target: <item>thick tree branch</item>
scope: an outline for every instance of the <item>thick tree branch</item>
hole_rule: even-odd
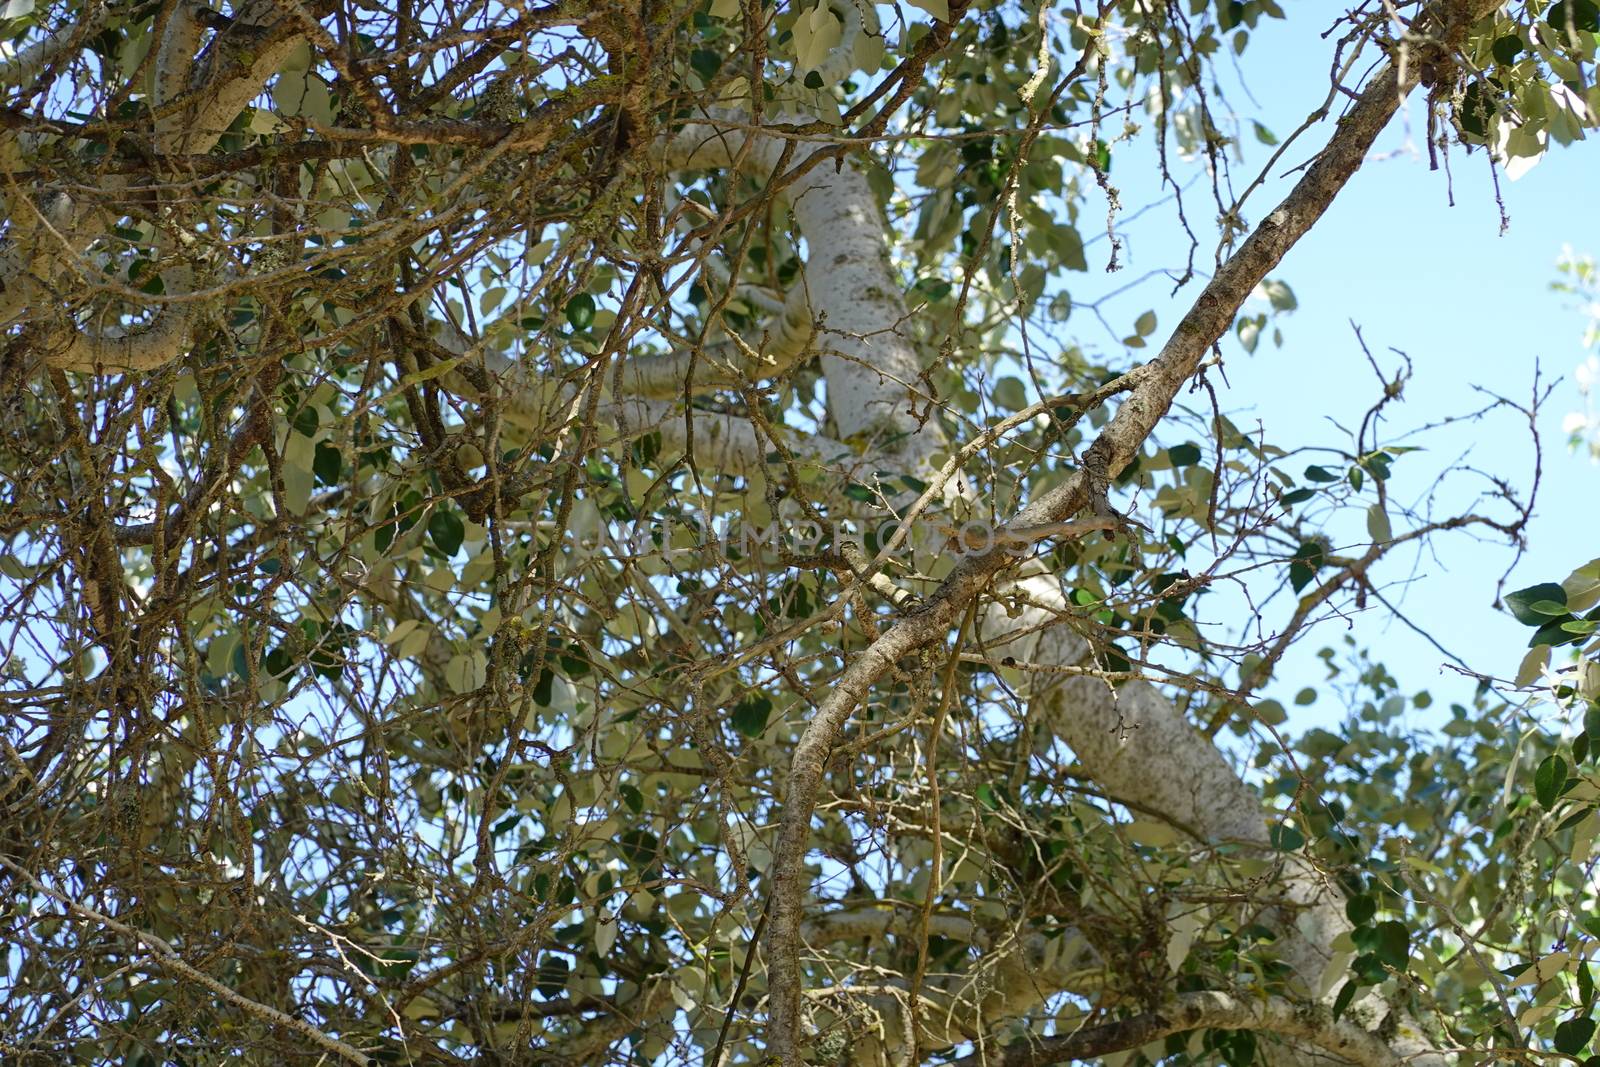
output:
[[[1225,333],[1242,304],[1291,247],[1315,224],[1358,168],[1417,77],[1389,64],[1373,79],[1339,123],[1328,144],[1287,197],[1220,268],[1086,455],[1080,472],[1063,485],[1034,500],[1011,521],[1014,527],[1028,527],[1067,521],[1086,506],[1103,504],[1104,485],[1131,461],[1212,346]],[[800,1037],[802,978],[799,938],[808,879],[805,863],[811,835],[811,822],[827,761],[853,711],[880,677],[909,652],[946,639],[954,623],[1007,561],[998,554],[966,559],[917,613],[907,616],[861,653],[841,675],[804,730],[794,752],[771,875],[773,897],[768,935],[771,1001],[771,1048],[785,1067],[801,1064]],[[1490,0],[1475,0],[1474,5],[1445,6],[1446,13],[1471,19],[1496,7]]]
[[[341,1059],[364,1067],[373,1061],[367,1054],[303,1021],[272,1007],[247,998],[185,961],[175,948],[162,938],[141,931],[79,903],[39,882],[29,871],[1,856],[0,864],[30,885],[34,890],[59,902],[77,919],[93,922],[141,946],[158,963],[175,974],[198,984],[222,1000],[259,1019],[301,1037],[316,1047]]]
[[[954,1061],[950,1067],[1037,1067],[1097,1057],[1142,1046],[1174,1034],[1205,1028],[1262,1031],[1307,1042],[1358,1067],[1398,1067],[1403,1061],[1383,1040],[1348,1021],[1335,1021],[1325,1008],[1297,1005],[1278,997],[1242,998],[1219,992],[1199,992],[1179,995],[1159,1011],[1149,1012],[1114,1022],[1084,1027],[1068,1034],[1014,1043],[1001,1050],[983,1050]]]

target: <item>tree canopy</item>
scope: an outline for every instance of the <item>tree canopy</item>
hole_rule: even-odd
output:
[[[10,1063],[976,1064],[1358,1064],[1586,1060],[1594,1034],[1600,915],[1591,851],[1600,829],[1600,560],[1500,596],[1531,638],[1517,678],[1463,663],[1434,699],[1347,637],[1303,687],[1279,668],[1319,621],[1392,608],[1385,591],[1436,538],[1483,537],[1522,550],[1540,465],[1445,471],[1457,507],[1390,423],[1410,369],[1373,354],[1373,400],[1336,451],[1269,439],[1231,411],[1225,364],[1275,342],[1298,299],[1280,263],[1352,180],[1408,97],[1435,165],[1470,157],[1512,176],[1598,125],[1594,0],[1377,0],[1293,13],[1273,0],[1112,0],[1058,6],[963,0],[563,0],[550,4],[342,0],[9,0],[0,11],[0,605],[0,1060]],[[1112,346],[1083,339],[1098,310],[1087,278],[1122,266],[1130,218],[1170,210],[1189,247],[1177,322],[1137,315]],[[1259,28],[1278,19],[1323,20],[1328,84],[1299,129],[1271,131],[1226,89]],[[1462,413],[1528,439],[1547,391]],[[1152,169],[1160,204],[1123,203],[1124,159]],[[1304,730],[1286,709],[1320,697],[1343,721]],[[1594,266],[1574,256],[1566,281],[1593,294]],[[1241,140],[1266,154],[1246,173]]]

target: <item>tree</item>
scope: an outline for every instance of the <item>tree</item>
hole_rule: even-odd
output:
[[[1523,669],[1581,732],[1479,673],[1438,735],[1417,731],[1402,713],[1431,703],[1353,647],[1327,654],[1329,692],[1351,712],[1344,730],[1286,735],[1274,671],[1316,620],[1383,600],[1385,559],[1459,530],[1520,542],[1537,477],[1494,471],[1482,504],[1441,515],[1389,493],[1413,459],[1382,420],[1405,380],[1383,370],[1373,408],[1340,455],[1314,464],[1235,425],[1215,400],[1222,339],[1252,347],[1296,301],[1277,266],[1356,173],[1402,101],[1422,83],[1430,155],[1481,151],[1511,169],[1594,126],[1597,10],[1591,0],[1366,3],[1340,17],[1329,47],[1338,83],[1291,139],[1308,161],[1276,208],[1230,191],[1231,130],[1214,64],[1285,10],[1270,0],[1072,7],[762,2],[349,5],[334,1],[12,3],[4,9],[3,459],[6,724],[0,738],[0,867],[9,898],[0,1051],[19,1062],[823,1063],[1298,1062],[1580,1057],[1593,1034],[1595,895],[1588,878],[1600,790],[1586,763],[1600,724],[1582,661],[1559,660],[1596,628],[1597,567],[1507,597],[1542,649]],[[1204,212],[1179,170],[1209,174],[1220,236],[1214,268],[1177,278],[1193,302],[1150,360],[1154,312],[1109,356],[1071,343],[1073,272],[1119,264],[1121,206],[1111,164],[1146,138],[1184,226]],[[1540,393],[1483,412],[1532,423]],[[1242,588],[1252,620],[1208,614]]]

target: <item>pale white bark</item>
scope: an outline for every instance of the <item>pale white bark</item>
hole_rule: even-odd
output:
[[[159,153],[172,154],[180,151],[190,128],[190,109],[176,107],[175,103],[187,90],[196,67],[196,58],[203,36],[203,31],[190,0],[182,0],[174,6],[158,49],[155,67],[154,102],[157,115],[154,126],[154,143]]]
[[[841,439],[863,434],[876,438],[899,438],[909,470],[922,467],[941,442],[937,433],[920,433],[911,409],[920,362],[911,341],[902,330],[907,313],[899,282],[889,266],[884,240],[885,223],[865,176],[852,164],[823,163],[779,191],[780,206],[787,206],[808,246],[806,273],[810,310],[818,323],[817,342],[828,384],[829,410]],[[737,166],[755,176],[774,177],[785,143],[776,137],[747,137],[744,132],[706,123],[686,128],[667,149],[668,158],[682,169]]]
[[[1373,79],[1287,198],[1219,269],[1087,453],[1081,471],[1063,486],[1032,501],[1012,522],[1020,528],[1063,522],[1088,505],[1101,505],[1107,482],[1131,461],[1249,294],[1318,220],[1355,171],[1417,77],[1390,65]],[[799,960],[812,818],[827,763],[851,715],[876,682],[909,653],[945,639],[972,599],[982,593],[1005,562],[992,556],[965,560],[936,594],[855,656],[815,711],[795,748],[770,878],[772,895],[768,941],[770,1005],[769,1049],[785,1067],[802,1062],[802,971]],[[1186,725],[1159,714],[1165,703],[1154,694],[1130,697],[1123,711],[1146,716],[1140,735],[1178,746],[1180,757],[1147,743],[1107,744],[1104,727],[1116,724],[1111,714],[1078,733],[1079,755],[1090,772],[1117,782],[1174,778],[1178,787],[1157,798],[1225,833],[1262,837],[1261,808],[1213,749],[1202,754]],[[876,213],[861,212],[856,190],[866,183],[842,181],[838,198],[820,197],[807,206],[808,182],[794,185],[795,216],[809,237],[824,220],[831,227],[828,241],[811,249],[811,275],[837,248],[840,273],[849,272],[855,288],[880,276],[882,246],[868,239],[868,225],[877,225]],[[1294,964],[1304,980],[1329,951],[1323,938],[1338,928],[1338,918],[1321,914],[1324,889],[1309,871],[1289,875],[1292,891],[1305,894],[1313,927],[1286,933]],[[844,411],[886,413],[899,401],[889,379],[912,380],[899,361],[877,380],[855,368],[838,383]],[[892,304],[870,289],[848,320],[852,333],[865,337],[893,336]],[[1422,33],[1495,10],[1494,0],[1473,0],[1465,4],[1441,4],[1417,20]],[[732,136],[700,137],[703,152],[737,150]],[[887,345],[863,352],[866,359],[892,354]],[[839,365],[828,365],[830,394]],[[840,324],[829,311],[830,330]]]
[[[12,215],[11,227],[0,253],[0,323],[10,323],[33,312],[46,322],[57,301],[50,282],[63,266],[88,240],[83,234],[95,232],[99,214],[60,191],[48,191],[39,204],[24,201]],[[153,370],[179,357],[189,346],[194,308],[191,304],[166,304],[144,325],[129,327],[119,324],[75,326],[62,320],[43,336],[45,364],[61,369],[88,373]],[[169,292],[184,293],[191,288],[193,273],[188,267],[178,267],[162,275]]]
[[[1273,816],[1206,737],[1155,686],[1133,681],[1115,689],[1093,676],[1066,677],[1042,670],[1023,683],[1021,692],[1057,736],[1066,741],[1089,775],[1112,796],[1198,834],[1204,845],[1247,844],[1278,861],[1268,892],[1294,906],[1266,914],[1279,933],[1277,952],[1293,969],[1307,999],[1331,1003],[1348,975],[1329,973],[1333,942],[1352,928],[1344,913],[1344,897],[1334,883],[1302,855],[1273,850],[1268,833]],[[1046,667],[1077,665],[1088,655],[1088,644],[1060,619],[1069,614],[1069,603],[1052,577],[1024,578],[1015,593],[1025,604],[1014,618],[991,610],[984,619],[983,628],[994,639],[985,650],[997,659],[1007,655]],[[1409,1021],[1402,1019],[1392,1047],[1415,1063],[1443,1062]],[[1350,1006],[1347,1017],[1371,1029],[1392,1011],[1374,988]]]
[[[905,307],[884,255],[882,219],[863,175],[847,164],[813,167],[780,193],[808,244],[809,307],[817,316],[831,411],[841,437],[903,433],[902,457],[913,470],[947,445],[934,423],[919,428],[910,417],[908,385],[919,371],[913,347],[899,331]],[[1268,849],[1266,810],[1206,737],[1197,733],[1155,689],[1138,683],[1114,692],[1095,679],[1080,678],[1041,687],[1034,695],[1084,766],[1111,794],[1164,815],[1212,843],[1237,842]],[[1014,521],[1022,528],[1064,521],[1103,491],[1103,482],[1136,454],[1200,359],[1259,280],[1321,215],[1409,88],[1391,68],[1374,80],[1327,150],[1294,192],[1215,277],[1154,364],[1143,374],[1091,451],[1088,473],[1031,503]],[[802,916],[810,816],[824,763],[851,711],[881,674],[913,649],[941,638],[998,568],[998,561],[978,561],[958,571],[934,599],[858,655],[814,718],[796,749],[775,863],[769,956],[771,1009],[770,1049],[789,1065],[800,1056],[799,944],[818,928]],[[1278,917],[1281,952],[1310,998],[1321,996],[1334,938],[1348,929],[1338,892],[1304,858],[1283,855],[1276,891],[1294,904]],[[1040,575],[1022,583],[1033,604],[1019,620],[988,609],[982,625],[991,637],[1041,624],[1022,658],[1049,666],[1079,663],[1086,646],[1060,619],[1066,605],[1054,580]],[[685,168],[734,167],[765,177],[774,174],[783,147],[779,139],[748,136],[734,124],[691,126],[668,150],[676,163]],[[1357,1062],[1378,1063],[1427,1051],[1426,1042],[1404,1033],[1393,1047],[1334,1041],[1338,1052]],[[750,433],[728,432],[717,455],[739,470],[762,446]],[[977,1004],[962,1033],[982,1033],[1023,1000]],[[1351,1018],[1371,1027],[1388,1008],[1371,995],[1353,1008]],[[1272,1029],[1330,1047],[1321,1030],[1296,1029],[1277,1016]],[[1473,14],[1493,8],[1487,0],[1476,0]]]
[[[234,17],[235,25],[260,27],[267,42],[255,52],[227,56],[215,41],[202,60],[197,56],[203,32],[191,3],[181,3],[173,14],[159,52],[156,75],[156,100],[159,116],[156,123],[156,144],[163,154],[201,154],[211,151],[239,111],[259,94],[305,37],[299,34],[273,32],[278,18],[272,0],[252,0],[241,5]],[[243,63],[242,69],[233,71],[234,59]]]
[[[45,69],[79,47],[81,43],[102,29],[112,14],[104,3],[95,5],[88,18],[81,22],[66,26],[16,53],[0,60],[0,85],[19,86],[32,82],[42,74]]]
[[[909,411],[919,359],[902,329],[906,307],[884,253],[885,224],[866,179],[855,166],[827,164],[812,169],[781,193],[808,245],[806,299],[788,301],[775,340],[774,367],[782,368],[812,349],[821,352],[832,419],[842,440],[891,444],[909,471],[924,466],[947,445],[934,422],[920,427]],[[1032,692],[1088,771],[1112,794],[1153,809],[1215,841],[1266,844],[1265,811],[1218,753],[1156,690],[1136,683],[1113,693],[1095,679],[1075,679]],[[773,1046],[789,1064],[796,1061],[800,1003],[799,942],[822,928],[804,923],[805,855],[821,768],[853,709],[878,679],[908,652],[946,638],[953,623],[999,568],[997,564],[974,564],[956,575],[938,596],[857,657],[809,726],[794,756],[783,842],[776,855],[772,949]],[[1352,144],[1308,174],[1315,196],[1286,202],[1214,281],[1095,447],[1102,473],[1117,471],[1136,453],[1200,358],[1260,278],[1324,210],[1408,86],[1389,70],[1367,92]],[[159,60],[162,101],[188,101],[178,113],[158,121],[157,138],[162,151],[204,153],[300,41],[292,36],[265,48],[249,62],[247,73],[212,86],[191,74],[200,36],[189,14],[176,15]],[[1035,964],[1026,938],[1012,956],[995,964],[998,980],[988,993],[930,983],[930,994],[970,1008],[970,1014],[922,1015],[929,1044],[980,1034],[1003,1017],[1032,1009],[1071,980]],[[1235,1003],[1219,994],[1196,994],[1213,1000],[1174,1016],[1188,1024],[1267,1029],[1303,1038],[1365,1067],[1389,1067],[1395,1052],[1349,1025],[1311,1020],[1275,1002]],[[1279,886],[1301,908],[1282,928],[1285,957],[1310,990],[1318,990],[1332,939],[1346,928],[1336,892],[1307,864],[1287,856]],[[187,313],[172,313],[138,336],[76,337],[49,361],[73,369],[148,369],[174,358],[187,343]],[[685,134],[684,166],[738,165],[754,175],[773,174],[783,142],[698,127]],[[703,463],[723,470],[748,470],[771,449],[747,421],[697,413],[692,444]],[[1042,576],[1023,583],[1045,630],[1029,638],[1026,659],[1048,665],[1077,663],[1084,644],[1054,617],[1065,606],[1055,582]],[[618,423],[660,430],[672,448],[689,447],[689,423],[668,405],[643,399],[618,405]],[[1062,521],[1088,502],[1094,487],[1082,478],[1032,503],[1016,520],[1022,527]],[[626,371],[643,397],[671,398],[684,383],[688,359],[676,355]],[[38,246],[8,241],[0,277],[39,275],[49,268]],[[510,391],[510,407],[544,416],[563,400],[537,382]],[[641,1015],[668,1008],[667,983],[656,983],[641,1000]],[[989,611],[982,624],[993,637],[1028,623]],[[729,384],[752,370],[710,362],[711,384]],[[9,81],[23,69],[21,56],[2,75]],[[1382,1006],[1360,1005],[1365,1023]],[[1473,13],[1492,9],[1488,0],[1473,0]],[[814,443],[796,447],[822,461]]]
[[[645,399],[680,399],[687,393],[749,384],[781,376],[813,352],[817,333],[816,319],[807,294],[807,286],[802,276],[790,290],[763,337],[755,339],[754,344],[741,338],[731,338],[704,346],[698,353],[687,347],[667,353],[625,357],[623,386],[627,395]]]
[[[176,4],[158,49],[155,80],[155,147],[164,154],[209,153],[238,112],[261,92],[303,38],[272,32],[268,23],[274,9],[269,0],[252,0],[235,15],[235,25],[261,26],[264,42],[256,52],[229,56],[215,46],[200,60],[203,30],[193,1]],[[100,235],[104,221],[61,192],[43,191],[43,207],[13,204],[12,226],[0,251],[0,324],[15,321],[31,309],[46,321],[57,300],[49,282]],[[191,344],[196,307],[192,303],[168,301],[148,323],[133,327],[60,324],[44,345],[44,363],[59,369],[87,373],[152,371],[180,357]],[[0,72],[0,82],[19,82],[36,75],[81,39],[82,29],[73,27],[58,32],[15,57]],[[167,295],[187,294],[193,282],[193,269],[181,266],[162,275]],[[100,7],[92,19],[104,22],[106,9]],[[165,242],[158,242],[158,253],[166,252]]]
[[[627,428],[628,436],[635,437],[647,432],[660,433],[666,454],[693,454],[697,467],[749,476],[768,469],[781,469],[775,443],[742,416],[696,411],[691,419],[686,418],[682,406],[666,402],[630,400],[609,404],[608,417]],[[780,427],[773,427],[785,448],[802,466],[824,466],[848,479],[871,463],[856,450],[825,437],[799,435]]]
[[[54,258],[53,251],[60,246],[55,234],[73,230],[78,209],[71,197],[61,192],[50,192],[43,197],[41,203],[19,202],[15,192],[8,206],[10,228],[0,249],[0,324],[10,324],[33,303],[46,297],[37,281],[49,271]]]

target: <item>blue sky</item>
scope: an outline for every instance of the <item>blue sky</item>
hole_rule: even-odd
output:
[[[1475,385],[1524,402],[1531,392],[1535,362],[1560,383],[1543,412],[1544,473],[1527,552],[1512,575],[1506,591],[1564,576],[1600,553],[1600,468],[1569,451],[1560,420],[1581,404],[1570,374],[1582,359],[1583,318],[1571,297],[1551,291],[1563,245],[1600,254],[1600,138],[1554,150],[1520,180],[1498,182],[1511,225],[1504,235],[1486,154],[1451,149],[1450,172],[1428,170],[1422,95],[1417,93],[1322,221],[1273,273],[1292,285],[1301,306],[1283,320],[1284,347],[1264,339],[1252,356],[1231,340],[1224,343],[1228,382],[1219,399],[1243,429],[1260,419],[1268,439],[1282,446],[1348,443],[1329,418],[1354,427],[1379,388],[1349,325],[1353,319],[1386,371],[1398,365],[1390,346],[1410,355],[1415,374],[1389,424],[1392,433],[1483,406]],[[1447,534],[1430,553],[1390,560],[1380,578],[1407,583],[1389,592],[1417,623],[1476,668],[1505,676],[1513,675],[1530,631],[1493,606],[1496,580],[1514,558],[1506,545]],[[1244,189],[1271,151],[1250,136],[1249,118],[1259,118],[1281,139],[1326,97],[1332,45],[1318,36],[1326,26],[1303,8],[1286,20],[1262,20],[1236,67],[1244,85],[1223,83],[1243,124],[1245,164],[1233,167],[1234,190]],[[1427,453],[1397,462],[1392,490],[1399,498],[1418,499],[1459,456],[1526,489],[1532,459],[1526,428],[1506,415],[1430,434]],[[1441,653],[1379,610],[1356,618],[1351,633],[1410,688],[1461,696],[1469,686],[1441,673]],[[1183,267],[1187,245],[1170,209],[1131,221],[1124,273],[1071,279],[1074,299],[1082,302],[1153,269]],[[1169,300],[1159,279],[1106,303],[1102,309],[1116,326],[1126,327],[1147,307],[1159,310],[1162,337],[1199,290],[1194,283]],[[1282,174],[1305,161],[1332,131],[1328,121],[1289,149],[1265,188],[1254,193],[1246,210],[1253,225],[1283,196],[1296,176]],[[1280,669],[1277,695],[1316,683],[1324,673],[1313,653],[1346,632],[1340,623],[1324,626]],[[1154,198],[1153,162],[1126,148],[1111,173],[1131,211]],[[1214,243],[1211,196],[1203,178],[1189,193],[1189,216],[1202,240],[1196,266],[1209,266]],[[1324,722],[1341,712],[1324,701],[1290,720],[1298,726]],[[1104,264],[1105,246],[1091,248],[1091,271]],[[1417,150],[1406,153],[1406,118]],[[1288,465],[1297,475],[1309,458]]]

